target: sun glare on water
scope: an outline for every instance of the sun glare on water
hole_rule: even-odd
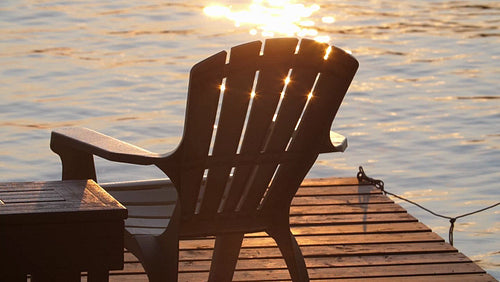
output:
[[[239,27],[248,26],[250,34],[255,35],[260,34],[265,37],[283,36],[289,36],[308,37],[320,42],[329,43],[331,39],[328,35],[321,35],[315,27],[316,22],[311,18],[312,14],[320,10],[320,6],[316,4],[307,5],[298,3],[288,0],[253,0],[247,10],[233,11],[231,6],[215,5],[204,7],[204,13],[209,16],[228,19],[234,22],[235,26]],[[325,16],[320,18],[323,23],[330,24],[335,21],[334,17],[329,16]]]

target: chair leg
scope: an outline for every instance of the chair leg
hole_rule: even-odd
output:
[[[157,237],[145,235],[136,235],[134,238],[136,242],[135,246],[128,244],[127,248],[138,257],[146,272],[150,282],[174,282],[178,281],[178,256],[179,250],[178,239],[176,240],[164,241]]]
[[[279,227],[279,225],[271,228],[267,232],[270,236],[274,238],[284,258],[288,268],[292,281],[297,282],[304,282],[309,281],[309,278],[306,265],[301,251],[297,243],[295,238],[291,232],[289,226],[285,226]]]
[[[210,271],[209,277],[208,281],[219,282],[231,281],[233,276],[237,261],[244,235],[244,233],[230,233],[232,234],[217,235],[216,238]]]

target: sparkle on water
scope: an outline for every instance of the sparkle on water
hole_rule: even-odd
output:
[[[233,11],[231,6],[215,5],[208,6],[204,8],[204,13],[210,17],[225,18],[234,22],[236,27],[249,27],[249,34],[256,35],[260,33],[264,37],[285,36],[309,37],[319,42],[327,43],[331,40],[330,36],[322,34],[315,28],[316,23],[311,16],[320,10],[320,6],[316,4],[307,5],[288,0],[253,0],[246,10]],[[327,24],[335,23],[335,17],[327,15],[320,18],[321,22]]]

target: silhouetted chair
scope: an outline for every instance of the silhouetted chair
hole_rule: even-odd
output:
[[[85,128],[65,128],[52,131],[51,147],[62,159],[63,179],[96,179],[93,154],[112,161],[144,165],[155,165],[167,175],[175,186],[178,196],[174,214],[161,234],[148,234],[127,228],[125,246],[140,259],[151,281],[177,281],[179,239],[203,236],[216,236],[209,281],[228,281],[232,279],[242,241],[245,233],[265,231],[275,240],[284,258],[293,281],[309,281],[303,256],[289,226],[289,208],[297,189],[320,153],[344,151],[348,144],[344,137],[330,132],[330,127],[358,66],[358,62],[352,56],[337,48],[306,39],[283,38],[266,40],[262,52],[260,40],[231,48],[228,63],[225,52],[220,52],[195,65],[190,74],[184,134],[178,148],[169,154],[156,154]]]

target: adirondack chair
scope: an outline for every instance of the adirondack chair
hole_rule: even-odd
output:
[[[62,179],[96,179],[93,155],[112,161],[144,165],[155,165],[167,175],[175,186],[178,196],[176,207],[168,225],[161,234],[143,234],[127,230],[125,246],[141,260],[150,281],[177,281],[179,239],[203,236],[216,236],[209,277],[209,281],[231,281],[245,233],[265,231],[275,240],[284,258],[293,281],[309,281],[303,256],[295,239],[290,230],[289,213],[291,202],[299,186],[320,153],[344,151],[348,144],[343,136],[330,132],[330,127],[358,66],[358,62],[350,55],[340,49],[306,39],[282,38],[266,40],[262,51],[262,42],[257,41],[233,47],[227,63],[226,52],[220,52],[195,65],[190,74],[184,134],[178,148],[167,154],[154,153],[85,128],[62,128],[52,132],[51,147],[62,159]]]

